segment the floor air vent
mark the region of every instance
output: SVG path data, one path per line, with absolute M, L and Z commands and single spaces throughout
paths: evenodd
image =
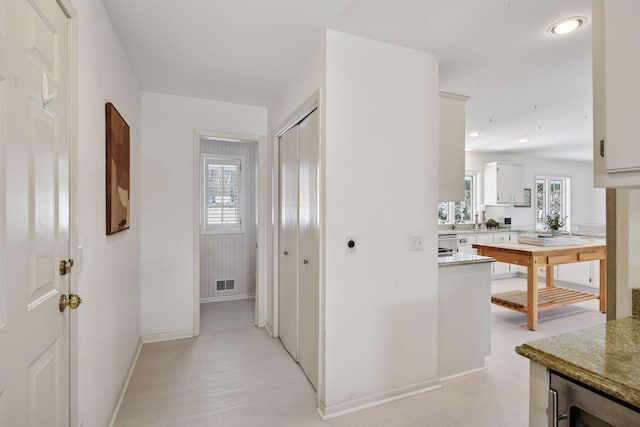
M 235 288 L 235 280 L 233 279 L 228 279 L 226 280 L 220 280 L 216 281 L 216 291 L 225 291 L 234 290 Z

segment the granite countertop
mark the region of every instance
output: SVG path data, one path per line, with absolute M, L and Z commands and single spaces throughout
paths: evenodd
M 442 256 L 438 257 L 438 267 L 447 267 L 463 265 L 485 263 L 490 262 L 494 262 L 495 258 L 483 256 L 473 254 L 457 252 L 449 256 Z
M 553 370 L 635 406 L 640 408 L 640 316 L 633 316 L 607 322 L 603 324 L 534 341 L 516 347 L 517 353 Z
M 471 234 L 496 233 L 508 233 L 506 232 L 524 233 L 549 234 L 549 232 L 541 231 L 537 231 L 531 228 L 521 227 L 510 227 L 486 229 L 488 228 L 474 229 L 465 227 L 463 228 L 446 228 L 438 230 L 438 235 L 448 235 Z M 573 232 L 564 236 L 572 235 L 571 236 L 590 238 L 606 238 L 606 233 L 586 232 Z

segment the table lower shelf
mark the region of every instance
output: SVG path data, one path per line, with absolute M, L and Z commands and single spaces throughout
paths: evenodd
M 569 305 L 593 299 L 599 299 L 599 295 L 591 293 L 570 289 L 559 287 L 538 288 L 538 310 Z M 491 297 L 492 303 L 507 308 L 527 314 L 527 291 L 515 290 L 494 294 Z

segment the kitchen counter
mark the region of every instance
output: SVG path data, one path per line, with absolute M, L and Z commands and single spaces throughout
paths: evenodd
M 504 233 L 508 232 L 523 233 L 550 234 L 549 232 L 543 231 L 537 231 L 531 228 L 524 227 L 496 228 L 488 229 L 484 228 L 478 229 L 472 229 L 464 227 L 465 228 L 458 228 L 438 229 L 438 235 L 452 235 L 473 234 L 496 233 Z M 607 233 L 588 232 L 573 232 L 569 235 L 579 237 L 605 239 Z
M 438 257 L 438 267 L 449 267 L 463 265 L 475 264 L 493 262 L 496 260 L 494 258 L 472 254 L 459 252 L 453 254 L 449 256 L 442 256 Z
M 526 343 L 516 348 L 517 353 L 551 370 L 558 372 L 632 405 L 640 408 L 640 316 L 634 316 L 607 322 L 603 324 Z

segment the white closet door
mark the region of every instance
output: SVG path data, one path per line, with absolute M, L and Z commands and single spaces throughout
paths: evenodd
M 313 386 L 317 390 L 318 370 L 319 330 L 319 130 L 318 109 L 299 124 L 299 156 L 300 178 L 299 237 L 299 363 Z
M 298 127 L 295 126 L 280 137 L 279 145 L 280 207 L 279 232 L 279 266 L 278 319 L 279 336 L 285 348 L 295 360 L 298 360 L 298 178 Z

